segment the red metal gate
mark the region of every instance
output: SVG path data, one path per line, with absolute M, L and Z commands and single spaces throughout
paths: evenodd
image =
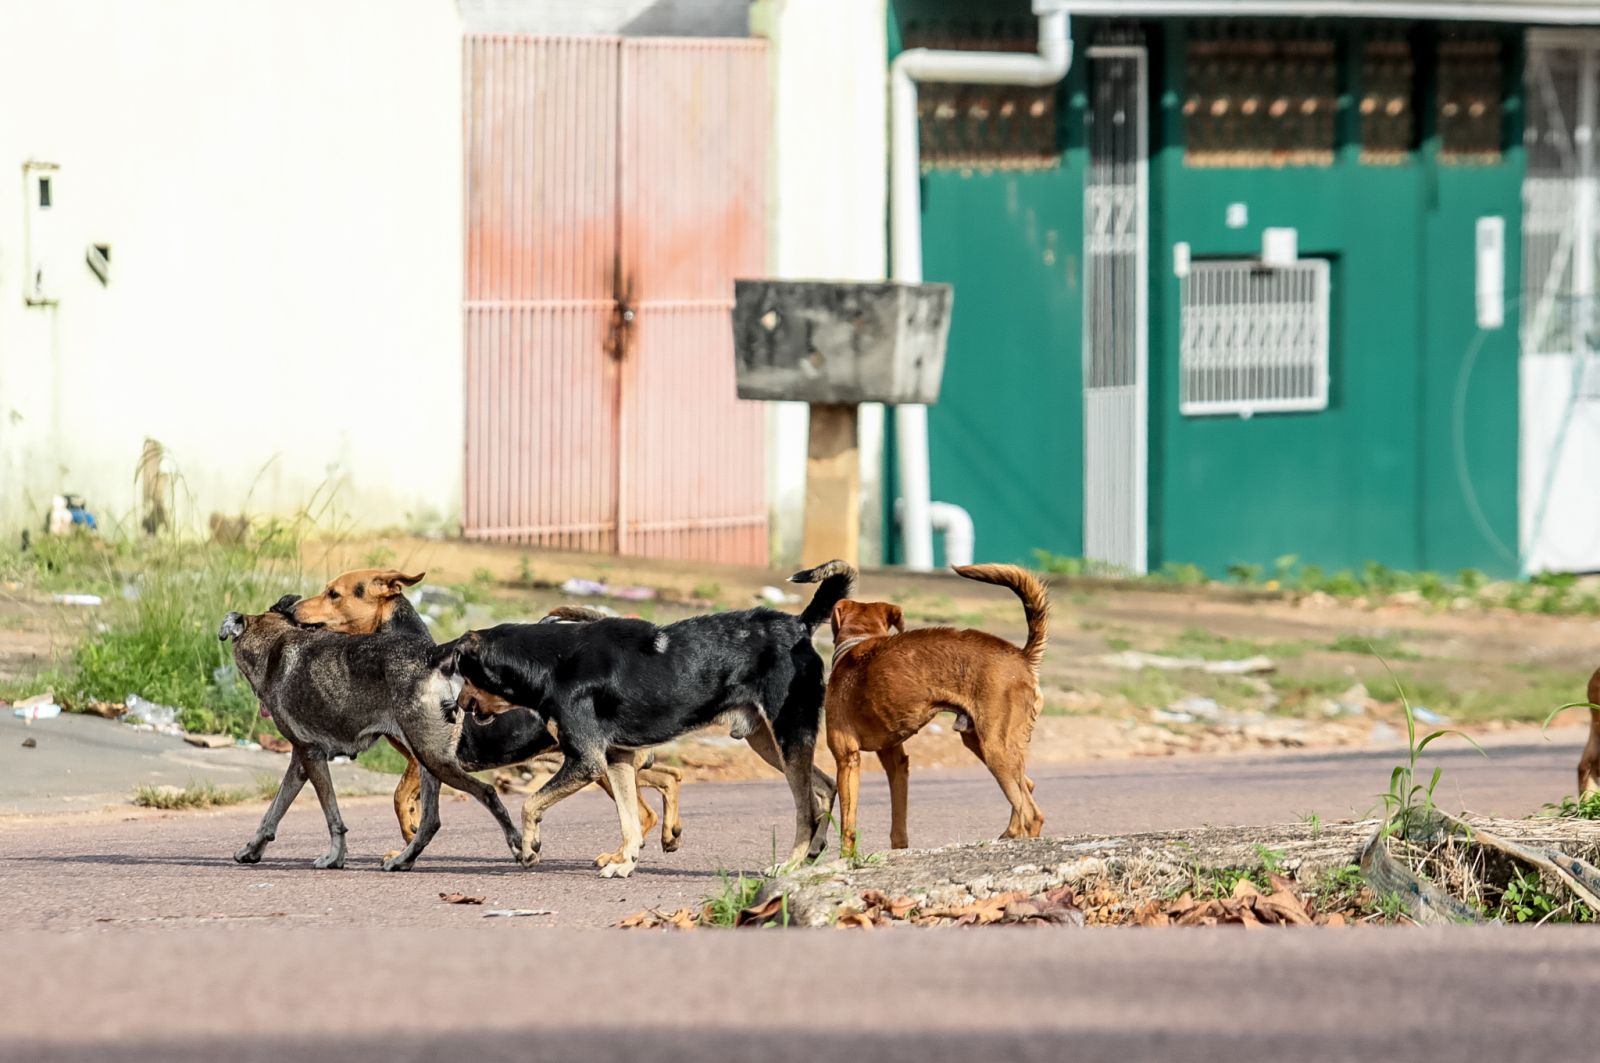
M 469 36 L 465 42 L 466 178 L 466 455 L 463 522 L 468 537 L 651 556 L 759 563 L 768 559 L 762 409 L 735 397 L 729 316 L 734 276 L 761 275 L 765 265 L 766 68 L 764 42 L 502 36 Z

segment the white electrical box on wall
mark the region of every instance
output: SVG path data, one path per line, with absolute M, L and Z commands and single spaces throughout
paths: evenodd
M 1287 268 L 1298 264 L 1298 233 L 1296 228 L 1268 227 L 1262 230 L 1262 251 L 1261 260 L 1263 265 L 1274 268 Z
M 57 303 L 59 296 L 60 267 L 56 218 L 59 195 L 59 165 L 52 163 L 29 161 L 23 166 L 25 207 L 24 232 L 25 250 L 24 297 L 28 305 L 45 305 Z
M 1504 219 L 1497 215 L 1477 218 L 1475 244 L 1476 252 L 1476 325 L 1482 329 L 1498 329 L 1504 326 L 1504 294 L 1505 274 L 1504 251 Z

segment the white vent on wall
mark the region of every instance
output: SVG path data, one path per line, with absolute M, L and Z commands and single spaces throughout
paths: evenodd
M 1325 260 L 1307 259 L 1282 268 L 1265 268 L 1255 260 L 1194 261 L 1181 283 L 1180 412 L 1186 415 L 1250 415 L 1269 412 L 1317 411 L 1327 408 L 1329 347 L 1329 266 Z

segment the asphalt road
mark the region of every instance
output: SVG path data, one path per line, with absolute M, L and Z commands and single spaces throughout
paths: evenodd
M 0 1059 L 21 1060 L 569 1059 L 958 1060 L 983 1059 L 1530 1059 L 1593 1051 L 1592 1004 L 1600 995 L 1593 930 L 1099 931 L 1063 930 L 584 933 L 643 907 L 693 905 L 716 886 L 719 868 L 758 868 L 788 836 L 788 792 L 776 782 L 687 786 L 684 849 L 667 857 L 652 847 L 632 880 L 600 880 L 588 859 L 615 842 L 615 817 L 602 794 L 582 793 L 546 818 L 544 864 L 528 872 L 511 864 L 486 813 L 466 801 L 446 804 L 444 830 L 414 871 L 396 876 L 375 867 L 396 836 L 386 801 L 344 801 L 353 858 L 344 872 L 309 869 L 327 841 L 310 793 L 300 799 L 262 865 L 239 867 L 228 856 L 253 829 L 261 805 L 203 813 L 0 820 L 0 893 L 8 899 L 0 946 Z M 1042 767 L 1033 772 L 1050 833 L 1108 832 L 1360 815 L 1385 783 L 1393 752 L 1279 757 L 1170 759 Z M 1522 814 L 1571 789 L 1576 736 L 1563 732 L 1552 743 L 1521 736 L 1495 746 L 1487 760 L 1465 749 L 1442 752 L 1441 804 L 1487 813 Z M 976 772 L 913 773 L 911 839 L 921 846 L 994 835 L 1007 813 L 994 782 Z M 864 784 L 864 843 L 887 839 L 887 798 L 881 774 Z M 551 908 L 551 916 L 486 918 L 491 908 Z M 484 906 L 443 905 L 439 892 L 484 895 Z

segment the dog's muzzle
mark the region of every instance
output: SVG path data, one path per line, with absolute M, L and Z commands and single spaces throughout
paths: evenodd
M 245 630 L 244 616 L 237 612 L 229 612 L 223 619 L 218 632 L 219 641 L 224 641 L 241 636 Z

